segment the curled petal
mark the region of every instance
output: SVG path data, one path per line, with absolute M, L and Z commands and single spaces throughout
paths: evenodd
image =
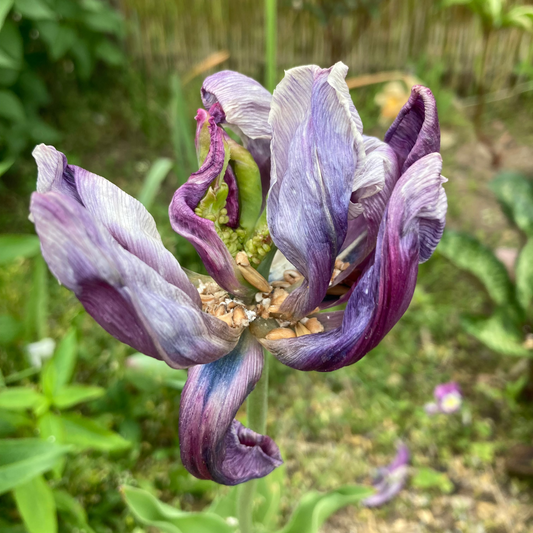
M 270 118 L 272 129 L 272 183 L 267 204 L 268 222 L 273 241 L 286 258 L 304 275 L 307 280 L 286 299 L 280 310 L 295 318 L 305 316 L 321 302 L 328 288 L 335 259 L 346 235 L 350 199 L 354 187 L 366 197 L 365 190 L 376 191 L 376 183 L 356 173 L 365 158 L 359 120 L 344 80 L 348 68 L 340 62 L 329 69 L 321 69 L 315 66 L 299 67 L 288 71 L 274 93 Z
M 440 151 L 440 129 L 435 99 L 430 89 L 417 85 L 412 87 L 410 97 L 385 135 L 385 141 L 393 148 L 397 155 L 402 174 L 415 162 L 428 154 Z
M 33 153 L 38 165 L 37 192 L 42 193 L 56 191 L 71 197 L 84 207 L 107 231 L 109 235 L 122 247 L 155 270 L 168 282 L 183 290 L 195 303 L 200 304 L 199 294 L 172 254 L 164 247 L 153 218 L 141 203 L 104 178 L 74 165 L 68 165 L 66 157 L 53 147 L 42 144 L 34 149 Z
M 213 363 L 191 368 L 181 398 L 179 431 L 182 462 L 193 475 L 201 479 L 210 479 L 225 485 L 235 485 L 253 479 L 263 477 L 283 463 L 277 446 L 270 437 L 258 434 L 243 426 L 234 418 L 240 406 L 253 389 L 261 375 L 263 364 L 262 348 L 246 329 L 234 350 L 223 358 Z
M 395 185 L 399 177 L 399 169 L 396 155 L 390 146 L 383 142 L 371 137 L 364 137 L 364 143 L 366 159 L 359 172 L 366 175 L 375 175 L 374 181 L 383 183 L 383 187 L 374 195 L 362 198 L 358 196 L 358 192 L 352 194 L 352 202 L 351 206 L 360 205 L 362 209 L 361 214 L 355 218 L 349 217 L 347 234 L 338 258 L 349 264 L 348 268 L 335 278 L 335 284 L 341 283 L 352 273 L 375 248 L 379 227 L 384 213 Z
M 397 183 L 380 226 L 374 259 L 365 270 L 352 293 L 344 313 L 342 326 L 322 333 L 295 338 L 273 341 L 262 340 L 263 344 L 284 364 L 300 370 L 331 371 L 356 362 L 377 345 L 407 310 L 414 291 L 418 269 L 418 263 L 427 259 L 440 239 L 444 225 L 446 209 L 446 197 L 441 184 L 446 180 L 440 175 L 442 162 L 439 154 L 429 154 L 411 166 Z
M 253 79 L 233 71 L 221 71 L 205 79 L 201 91 L 202 100 L 206 109 L 210 109 L 214 104 L 219 103 L 224 111 L 226 123 L 240 136 L 244 146 L 251 154 L 259 167 L 264 195 L 268 192 L 270 176 L 270 144 L 271 130 L 268 121 L 272 96 L 263 86 Z
M 89 314 L 110 334 L 141 352 L 164 361 L 174 368 L 185 368 L 195 364 L 211 362 L 224 355 L 234 347 L 238 339 L 238 334 L 221 321 L 201 311 L 200 306 L 181 289 L 168 281 L 141 259 L 121 246 L 92 214 L 72 197 L 60 192 L 33 193 L 31 203 L 31 211 L 41 243 L 42 253 L 52 272 L 61 283 L 74 292 Z
M 192 243 L 200 256 L 208 272 L 219 285 L 231 293 L 247 299 L 252 297 L 255 292 L 245 281 L 242 277 L 233 258 L 217 233 L 213 221 L 199 217 L 194 211 L 212 183 L 222 173 L 224 166 L 225 150 L 223 137 L 224 133 L 216 124 L 214 118 L 209 117 L 210 148 L 207 156 L 200 169 L 191 176 L 188 181 L 176 191 L 169 208 L 169 215 L 171 223 L 173 229 Z M 199 110 L 199 115 L 206 112 Z

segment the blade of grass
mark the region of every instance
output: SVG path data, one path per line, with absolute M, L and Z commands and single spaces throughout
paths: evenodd
M 138 200 L 149 210 L 159 190 L 162 183 L 173 166 L 173 161 L 168 158 L 158 158 L 151 166 L 146 176 L 141 190 L 138 196 Z

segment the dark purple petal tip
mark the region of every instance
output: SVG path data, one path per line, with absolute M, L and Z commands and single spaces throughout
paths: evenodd
M 430 89 L 420 85 L 412 86 L 410 97 L 385 135 L 385 141 L 393 148 L 397 155 L 402 173 L 406 171 L 412 164 L 426 155 L 440 150 L 440 129 L 435 99 Z
M 249 331 L 245 330 L 236 348 L 226 356 L 215 363 L 195 367 L 189 370 L 189 376 L 181 397 L 180 416 L 180 445 L 182 462 L 191 474 L 201 479 L 209 479 L 225 485 L 236 485 L 249 480 L 266 476 L 283 462 L 278 447 L 270 437 L 258 434 L 244 426 L 234 418 L 239 408 L 255 386 L 261 375 L 263 364 L 263 355 L 261 347 Z

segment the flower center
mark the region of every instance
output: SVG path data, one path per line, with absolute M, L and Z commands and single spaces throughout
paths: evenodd
M 305 335 L 323 332 L 324 328 L 320 321 L 315 316 L 309 316 L 296 321 L 288 321 L 280 311 L 280 307 L 288 296 L 291 286 L 297 283 L 302 279 L 302 275 L 294 269 L 285 270 L 282 281 L 275 281 L 270 284 L 262 277 L 265 291 L 260 291 L 255 294 L 254 302 L 248 305 L 228 293 L 214 282 L 199 283 L 198 290 L 202 303 L 202 310 L 222 320 L 232 328 L 244 328 L 254 322 L 254 332 L 258 337 L 270 340 L 299 337 Z M 315 315 L 318 311 L 318 307 L 310 314 Z M 262 284 L 258 283 L 251 283 L 255 286 Z M 260 276 L 254 268 L 253 272 Z

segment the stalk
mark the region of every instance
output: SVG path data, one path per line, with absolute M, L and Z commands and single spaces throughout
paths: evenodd
M 277 0 L 265 0 L 265 31 L 266 35 L 265 42 L 265 87 L 272 93 L 276 85 L 277 55 Z
M 268 352 L 264 351 L 264 363 L 262 375 L 254 390 L 247 399 L 247 426 L 255 432 L 263 434 L 266 432 L 266 424 L 268 400 L 268 370 L 269 356 Z M 253 533 L 253 502 L 257 486 L 258 480 L 252 480 L 241 485 L 238 490 L 237 511 L 240 529 L 240 533 Z

